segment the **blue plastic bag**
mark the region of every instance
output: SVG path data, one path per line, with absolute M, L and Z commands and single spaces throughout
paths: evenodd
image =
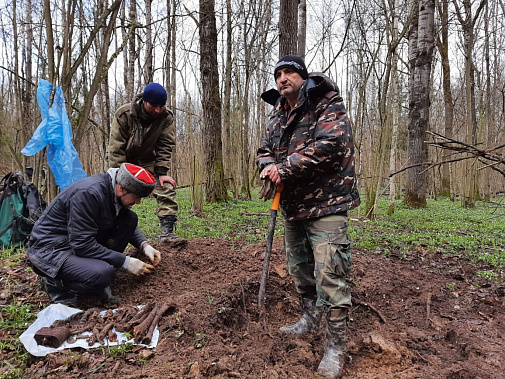
M 32 137 L 21 152 L 27 156 L 32 156 L 38 152 L 46 146 L 48 146 L 47 155 L 48 164 L 52 171 L 57 185 L 63 190 L 70 185 L 78 180 L 87 176 L 83 169 L 76 150 L 72 143 L 73 135 L 71 125 L 66 112 L 64 96 L 61 87 L 56 87 L 52 106 L 49 109 L 49 101 L 52 88 L 52 84 L 46 80 L 40 79 L 37 91 L 37 100 L 41 113 L 42 121 L 35 131 Z

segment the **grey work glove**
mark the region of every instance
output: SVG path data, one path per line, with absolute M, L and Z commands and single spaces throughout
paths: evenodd
M 147 264 L 144 262 L 138 259 L 130 257 L 127 256 L 123 265 L 122 264 L 122 268 L 124 268 L 131 273 L 135 275 L 143 275 L 151 272 L 154 268 L 151 264 Z
M 276 191 L 276 187 L 270 179 L 271 178 L 265 177 L 267 178 L 263 179 L 263 184 L 261 189 L 259 193 L 259 197 L 260 199 L 264 199 L 264 201 L 270 200 L 274 198 Z

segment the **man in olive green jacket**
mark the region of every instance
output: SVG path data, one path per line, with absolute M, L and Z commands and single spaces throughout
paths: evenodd
M 160 220 L 161 230 L 161 242 L 178 245 L 185 244 L 186 240 L 176 237 L 173 233 L 178 207 L 176 200 L 176 183 L 170 175 L 170 163 L 175 146 L 176 131 L 173 121 L 173 115 L 165 106 L 167 99 L 167 93 L 164 87 L 157 83 L 149 83 L 144 89 L 143 93 L 136 96 L 133 101 L 120 107 L 116 112 L 112 121 L 109 145 L 109 167 L 118 167 L 125 162 L 136 164 L 148 170 L 156 176 L 156 186 L 153 193 L 158 203 L 156 214 Z

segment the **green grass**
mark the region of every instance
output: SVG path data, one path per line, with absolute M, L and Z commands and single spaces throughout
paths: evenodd
M 29 304 L 28 305 L 22 304 L 19 305 L 15 304 L 11 304 L 7 305 L 0 305 L 0 329 L 7 330 L 7 331 L 14 330 L 21 330 L 26 328 L 36 318 L 36 314 L 32 313 L 33 306 Z
M 458 202 L 452 202 L 448 199 L 428 200 L 428 207 L 423 209 L 410 209 L 404 206 L 400 200 L 395 203 L 395 214 L 387 216 L 387 198 L 379 200 L 377 220 L 367 222 L 351 222 L 350 235 L 356 247 L 360 249 L 378 251 L 386 253 L 395 252 L 401 254 L 413 249 L 422 249 L 428 252 L 434 252 L 452 254 L 462 254 L 470 258 L 486 262 L 497 268 L 505 267 L 505 239 L 502 234 L 505 229 L 505 205 L 498 203 L 478 202 L 476 208 L 470 209 L 461 208 Z M 354 217 L 357 211 L 353 211 Z
M 503 198 L 490 202 L 477 202 L 476 208 L 464 209 L 460 205 L 445 198 L 434 200 L 428 198 L 428 207 L 423 209 L 412 209 L 405 207 L 400 199 L 396 202 L 394 215 L 387 215 L 388 200 L 385 196 L 379 200 L 376 221 L 357 220 L 358 209 L 352 210 L 349 231 L 355 248 L 369 252 L 392 253 L 403 255 L 415 249 L 446 254 L 462 254 L 472 259 L 483 261 L 497 268 L 505 267 L 505 239 L 502 234 L 505 229 L 505 202 Z M 200 218 L 191 212 L 191 189 L 178 189 L 177 200 L 179 205 L 177 234 L 186 238 L 222 238 L 230 240 L 240 240 L 250 243 L 265 242 L 270 216 L 270 201 L 258 200 L 258 188 L 254 188 L 252 201 L 238 200 L 220 204 L 205 204 Z M 144 201 L 133 209 L 139 214 L 139 226 L 148 238 L 155 240 L 159 233 L 158 221 L 155 215 L 156 201 L 151 198 Z M 279 213 L 276 226 L 276 237 L 281 236 L 283 231 L 283 220 Z M 246 214 L 266 213 L 262 216 Z
M 31 305 L 18 304 L 15 302 L 12 304 L 0 306 L 0 330 L 4 330 L 11 333 L 11 338 L 0 341 L 0 351 L 4 353 L 10 352 L 9 358 L 0 360 L 0 379 L 22 378 L 23 371 L 30 359 L 30 355 L 25 349 L 19 340 L 19 336 L 34 320 L 36 316 Z
M 240 240 L 249 243 L 265 241 L 270 219 L 270 209 L 271 201 L 258 200 L 258 189 L 254 190 L 252 201 L 234 200 L 219 204 L 204 204 L 201 217 L 191 212 L 191 189 L 186 189 L 177 190 L 177 200 L 179 208 L 176 229 L 176 234 L 187 239 L 194 238 L 222 238 L 234 241 Z M 157 217 L 155 216 L 156 200 L 152 198 L 143 199 L 141 205 L 136 205 L 133 209 L 139 216 L 139 227 L 149 240 L 157 240 L 160 231 Z M 279 213 L 275 236 L 280 236 L 282 232 L 282 217 Z M 266 213 L 266 215 L 245 215 L 248 213 Z
M 388 198 L 381 198 L 378 204 L 377 218 L 373 221 L 360 219 L 358 209 L 352 211 L 349 231 L 354 248 L 366 253 L 395 254 L 403 256 L 415 251 L 444 254 L 455 254 L 488 263 L 491 268 L 477 273 L 479 277 L 490 280 L 498 280 L 503 279 L 502 271 L 505 266 L 505 239 L 502 234 L 505 229 L 505 199 L 494 199 L 495 203 L 485 202 L 478 202 L 475 209 L 465 209 L 447 199 L 428 200 L 428 208 L 413 210 L 404 206 L 400 200 L 396 202 L 394 215 L 387 216 Z M 177 235 L 187 238 L 220 238 L 248 243 L 265 242 L 270 216 L 270 201 L 265 202 L 257 198 L 259 188 L 255 188 L 252 201 L 239 200 L 218 204 L 205 204 L 200 217 L 191 212 L 191 189 L 178 189 L 177 200 L 179 205 Z M 33 320 L 37 310 L 23 304 L 12 298 L 9 305 L 0 306 L 0 329 L 19 331 L 25 329 Z M 0 361 L 0 379 L 22 377 L 23 370 L 29 359 L 29 355 L 20 344 L 17 333 L 11 340 L 0 343 L 0 350 L 13 352 L 11 359 Z M 160 231 L 157 217 L 155 215 L 156 201 L 150 197 L 132 209 L 139 215 L 139 227 L 150 240 L 156 241 Z M 0 268 L 5 272 L 18 265 L 25 265 L 24 249 L 5 249 L 1 255 Z M 126 346 L 110 347 L 105 353 L 119 360 L 131 347 Z M 283 232 L 283 218 L 278 214 L 275 237 L 281 236 Z M 456 290 L 456 284 L 447 282 L 446 289 Z M 196 335 L 196 346 L 203 343 L 203 337 Z

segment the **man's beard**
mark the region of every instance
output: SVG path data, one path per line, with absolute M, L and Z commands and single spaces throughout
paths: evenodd
M 147 121 L 151 121 L 151 122 L 158 118 L 161 115 L 159 114 L 153 113 L 155 112 L 150 113 L 146 110 L 145 105 L 142 105 L 142 113 L 141 117 L 145 120 Z
M 134 205 L 132 204 L 127 206 L 123 203 L 122 199 L 124 195 L 120 195 L 122 196 L 116 196 L 117 201 L 123 208 L 127 208 L 129 209 Z

